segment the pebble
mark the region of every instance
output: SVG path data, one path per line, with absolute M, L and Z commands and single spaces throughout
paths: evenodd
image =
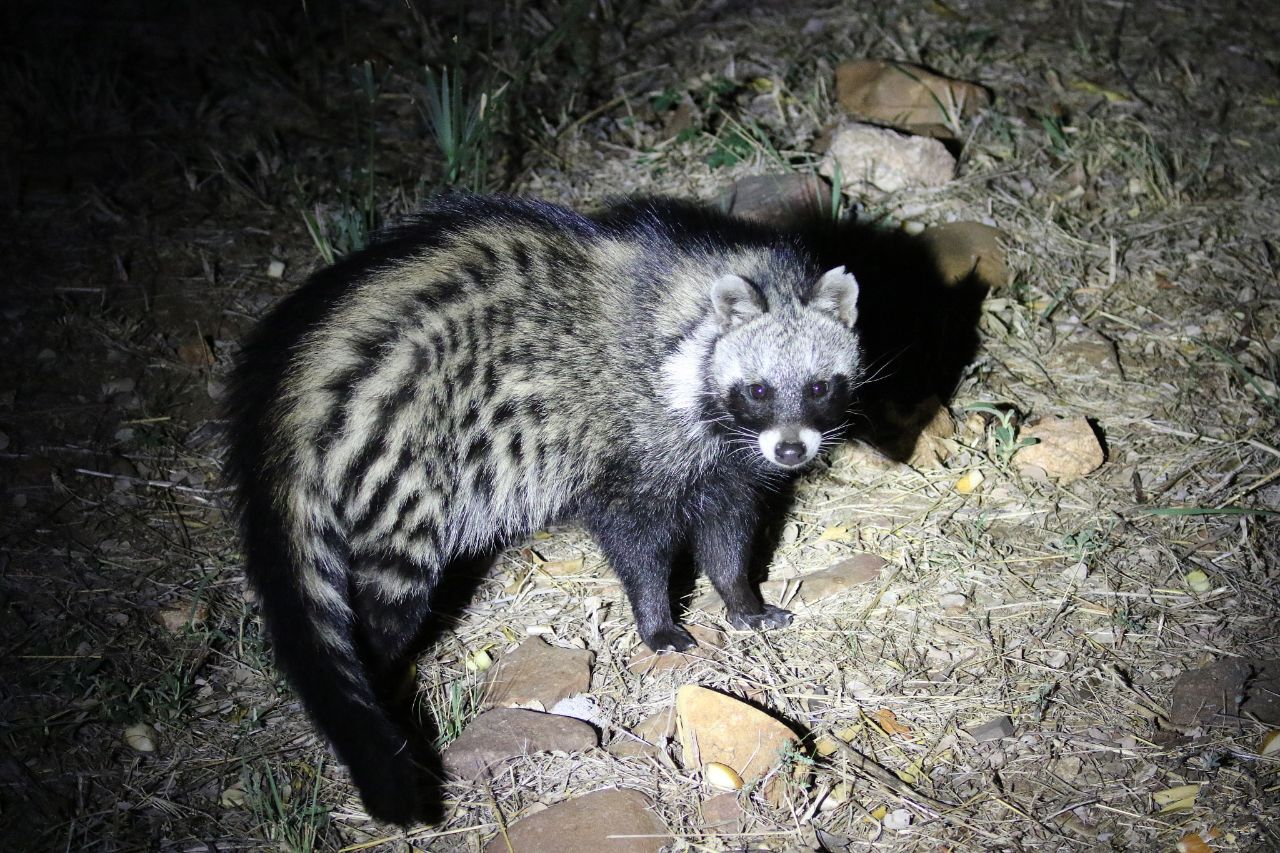
M 618 757 L 631 757 L 643 755 L 655 756 L 675 734 L 675 707 L 668 707 L 644 718 L 631 731 L 632 737 L 622 734 L 612 739 L 607 748 L 610 753 Z
M 855 587 L 871 583 L 879 579 L 887 561 L 876 555 L 863 553 L 842 559 L 824 569 L 801 576 L 798 596 L 805 602 L 811 604 L 843 593 Z
M 894 126 L 910 132 L 947 139 L 955 139 L 952 129 L 953 119 L 971 116 L 990 102 L 990 95 L 985 88 L 976 84 L 944 77 L 919 66 L 878 60 L 855 60 L 842 63 L 836 68 L 836 98 L 843 109 L 856 118 Z
M 570 799 L 518 820 L 509 826 L 505 834 L 499 833 L 484 847 L 485 853 L 508 853 L 512 850 L 522 853 L 657 853 L 673 841 L 668 829 L 652 811 L 650 800 L 638 790 L 622 788 L 601 790 Z
M 1013 736 L 1015 730 L 1014 725 L 1008 715 L 998 717 L 965 729 L 978 743 L 997 740 Z
M 700 768 L 711 762 L 718 762 L 731 768 L 749 784 L 770 775 L 780 764 L 786 752 L 799 749 L 799 739 L 786 725 L 744 702 L 697 685 L 684 685 L 677 691 L 676 710 L 684 765 L 689 768 Z M 776 777 L 765 785 L 765 797 L 776 806 L 782 802 L 783 788 L 781 779 Z
M 562 699 L 589 690 L 594 653 L 586 650 L 562 648 L 550 645 L 539 636 L 533 636 L 523 642 L 513 651 L 501 657 L 488 671 L 484 707 L 503 707 L 522 706 L 536 701 L 544 708 L 550 708 Z
M 843 191 L 859 193 L 869 187 L 886 194 L 906 189 L 943 187 L 955 177 L 956 160 L 938 139 L 909 136 L 891 130 L 853 122 L 837 128 L 832 135 L 830 146 L 821 163 L 819 173 L 831 179 L 839 170 Z
M 714 661 L 714 652 L 724 646 L 724 635 L 715 629 L 687 623 L 685 627 L 698 643 L 697 647 L 684 652 L 672 652 L 654 653 L 642 644 L 633 654 L 628 662 L 627 667 L 630 672 L 638 674 L 646 674 L 679 668 L 698 661 Z
M 1173 689 L 1169 718 L 1175 725 L 1189 727 L 1204 723 L 1223 723 L 1234 724 L 1246 719 L 1254 719 L 1266 725 L 1280 725 L 1280 660 L 1226 658 L 1200 669 L 1184 672 L 1177 680 Z
M 972 279 L 993 291 L 1005 288 L 1011 277 L 1001 240 L 1007 239 L 1005 233 L 992 226 L 977 222 L 963 221 L 942 224 L 928 228 L 921 234 L 921 240 L 930 253 L 944 285 L 955 286 Z
M 466 727 L 462 734 L 444 749 L 442 759 L 445 770 L 453 777 L 473 780 L 487 775 L 494 766 L 515 757 L 549 751 L 576 753 L 595 747 L 598 743 L 596 731 L 590 724 L 572 718 L 523 709 L 499 708 L 482 713 Z
M 782 223 L 795 220 L 803 221 L 830 217 L 832 194 L 828 183 L 817 176 L 791 173 L 782 174 L 749 176 L 734 182 L 721 196 L 721 204 L 730 214 L 763 222 Z
M 1025 474 L 1029 468 L 1038 468 L 1062 484 L 1074 482 L 1100 467 L 1104 460 L 1103 450 L 1091 426 L 1084 417 L 1070 419 L 1048 418 L 1026 427 L 1019 434 L 1019 438 L 1039 438 L 1039 443 L 1021 448 L 1013 458 L 1014 465 Z

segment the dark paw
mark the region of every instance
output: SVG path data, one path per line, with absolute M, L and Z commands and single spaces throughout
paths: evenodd
M 740 613 L 728 613 L 728 621 L 733 628 L 741 630 L 765 630 L 784 627 L 790 624 L 792 620 L 792 614 L 787 610 L 774 606 L 765 604 L 761 612 L 748 614 Z
M 693 637 L 683 627 L 673 626 L 656 630 L 642 638 L 646 646 L 654 652 L 665 652 L 669 651 L 682 652 L 695 647 L 697 644 Z

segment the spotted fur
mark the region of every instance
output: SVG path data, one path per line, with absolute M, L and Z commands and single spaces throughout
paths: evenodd
M 725 601 L 729 622 L 742 628 L 785 626 L 790 614 L 762 603 L 747 581 L 746 566 L 762 488 L 811 461 L 841 421 L 861 368 L 856 322 L 857 282 L 841 268 L 823 273 L 792 238 L 673 201 L 628 203 L 590 218 L 544 203 L 503 198 L 450 197 L 382 236 L 373 246 L 317 275 L 278 305 L 248 338 L 232 381 L 230 473 L 238 488 L 248 574 L 259 591 L 277 659 L 353 776 L 372 815 L 404 824 L 422 813 L 417 776 L 404 729 L 388 713 L 389 692 L 429 611 L 431 592 L 451 564 L 489 552 L 559 518 L 581 518 L 628 592 L 642 640 L 653 650 L 686 649 L 693 641 L 672 619 L 668 588 L 671 560 L 688 547 Z

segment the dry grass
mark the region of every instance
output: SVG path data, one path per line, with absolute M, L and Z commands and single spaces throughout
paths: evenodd
M 1279 536 L 1269 515 L 1156 515 L 1152 507 L 1280 509 L 1278 173 L 1276 12 L 1261 2 L 1218 10 L 1187 2 L 1124 5 L 876 2 L 853 9 L 809 2 L 744 10 L 693 2 L 633 6 L 567 0 L 425 15 L 408 5 L 345 29 L 332 14 L 246 15 L 254 40 L 233 39 L 235 14 L 209 12 L 203 30 L 228 41 L 152 37 L 130 64 L 100 44 L 61 66 L 32 48 L 17 58 L 3 110 L 29 136 L 9 138 L 13 295 L 7 298 L 0 403 L 5 492 L 0 574 L 5 595 L 0 824 L 12 849 L 474 849 L 529 809 L 610 784 L 646 792 L 685 850 L 921 850 L 1168 850 L 1193 831 L 1222 851 L 1280 849 L 1277 762 L 1256 756 L 1259 723 L 1180 730 L 1166 719 L 1177 674 L 1223 657 L 1277 658 Z M 940 192 L 852 202 L 883 221 L 981 219 L 1005 230 L 1015 283 L 984 306 L 981 351 L 949 403 L 962 423 L 945 468 L 911 470 L 848 448 L 802 483 L 779 538 L 770 577 L 785 581 L 863 551 L 889 561 L 879 582 L 809 606 L 795 599 L 796 625 L 768 635 L 731 634 L 717 662 L 639 677 L 625 667 L 638 641 L 620 589 L 583 533 L 568 525 L 533 544 L 545 558 L 585 556 L 584 572 L 550 578 L 512 549 L 420 669 L 423 708 L 451 733 L 474 713 L 470 652 L 508 649 L 532 627 L 597 653 L 591 694 L 614 727 L 631 727 L 692 681 L 749 699 L 807 733 L 833 732 L 911 785 L 887 787 L 847 752 L 796 758 L 811 770 L 781 810 L 745 794 L 742 833 L 716 837 L 701 830 L 699 778 L 670 757 L 536 756 L 513 762 L 490 783 L 450 785 L 443 823 L 404 834 L 373 826 L 271 666 L 222 502 L 215 423 L 221 376 L 239 333 L 318 262 L 304 214 L 335 249 L 347 223 L 385 220 L 436 188 L 441 169 L 420 109 L 423 65 L 465 64 L 476 91 L 503 92 L 485 184 L 587 207 L 612 194 L 663 192 L 714 199 L 735 176 L 813 166 L 812 144 L 836 116 L 830 81 L 835 62 L 863 56 L 910 59 L 992 87 L 998 101 L 965 128 L 960 181 Z M 1108 463 L 1084 481 L 1056 487 L 1001 465 L 980 422 L 963 420 L 965 405 L 1008 402 L 1025 415 L 1086 415 L 1106 437 Z M 1151 794 L 1186 782 L 1203 785 L 1193 807 L 1162 813 Z M 141 721 L 157 729 L 159 749 L 144 755 L 122 745 L 123 728 Z M 967 729 L 1007 714 L 1014 737 L 978 743 Z M 951 487 L 966 469 L 986 474 L 983 491 L 965 497 Z M 1081 343 L 1114 345 L 1114 366 L 1080 359 Z M 170 631 L 155 616 L 171 608 L 200 617 Z M 885 829 L 879 807 L 911 813 L 906 829 Z M 691 610 L 688 620 L 724 629 L 718 610 Z M 1210 579 L 1208 592 L 1194 592 L 1185 576 L 1198 568 Z M 172 72 L 168 51 L 187 51 L 187 70 Z M 891 735 L 875 720 L 888 710 L 903 728 Z M 271 259 L 286 262 L 284 281 L 266 275 Z M 68 140 L 61 153 L 32 140 Z M 938 816 L 925 798 L 955 805 Z

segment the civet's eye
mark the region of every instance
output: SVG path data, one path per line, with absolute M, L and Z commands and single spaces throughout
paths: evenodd
M 753 383 L 748 386 L 748 392 L 753 399 L 760 400 L 768 399 L 769 394 L 769 387 L 760 383 Z
M 810 396 L 816 398 L 825 396 L 829 391 L 829 383 L 824 380 L 821 380 L 810 383 L 808 390 Z

